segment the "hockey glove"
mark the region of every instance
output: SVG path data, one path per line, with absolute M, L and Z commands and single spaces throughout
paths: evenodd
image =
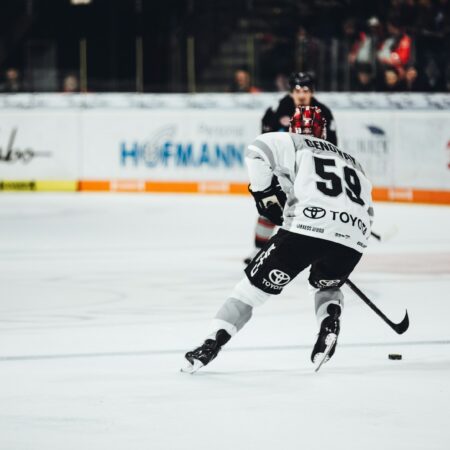
M 286 196 L 278 182 L 278 178 L 274 177 L 270 186 L 263 191 L 252 191 L 249 186 L 249 190 L 255 200 L 257 209 L 260 215 L 264 216 L 273 223 L 277 225 L 282 225 L 283 221 L 283 211 L 286 200 Z

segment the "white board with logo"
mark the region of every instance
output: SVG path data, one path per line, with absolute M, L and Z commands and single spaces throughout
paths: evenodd
M 259 133 L 259 114 L 253 111 L 230 110 L 224 111 L 217 110 L 205 111 L 194 110 L 170 111 L 121 110 L 112 112 L 104 111 L 85 111 L 82 116 L 82 144 L 83 152 L 81 178 L 88 179 L 145 179 L 194 181 L 198 180 L 243 181 L 247 179 L 244 161 L 244 149 Z
M 0 180 L 130 180 L 234 182 L 245 183 L 247 178 L 244 162 L 244 149 L 260 133 L 260 122 L 268 101 L 277 98 L 276 94 L 231 96 L 227 94 L 201 95 L 147 95 L 97 94 L 83 96 L 41 95 L 20 94 L 15 96 L 0 95 L 3 108 L 0 112 Z M 340 148 L 355 156 L 362 164 L 375 186 L 391 188 L 412 188 L 450 191 L 450 110 L 444 106 L 449 104 L 450 95 L 432 96 L 415 95 L 398 97 L 374 94 L 368 97 L 345 94 L 330 94 L 328 99 L 338 107 L 334 111 Z M 367 109 L 367 100 L 373 101 L 373 109 Z M 409 101 L 414 109 L 403 108 Z M 362 109 L 356 109 L 359 100 Z
M 353 155 L 361 163 L 374 186 L 399 187 L 411 187 L 437 189 L 450 189 L 450 113 L 446 111 L 439 112 L 431 111 L 426 113 L 414 111 L 369 111 L 336 111 L 335 115 L 337 124 L 339 147 Z
M 12 110 L 14 111 L 0 111 L 0 179 L 18 180 L 33 179 L 46 179 L 73 180 L 78 178 L 80 174 L 80 162 L 82 155 L 82 151 L 80 139 L 80 115 L 78 111 L 65 110 L 58 112 L 46 109 L 35 109 L 31 111 Z

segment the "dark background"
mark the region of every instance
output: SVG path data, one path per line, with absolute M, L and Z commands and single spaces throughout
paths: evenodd
M 271 0 L 164 0 L 94 0 L 88 5 L 73 6 L 69 0 L 2 0 L 0 4 L 0 82 L 4 79 L 6 69 L 13 66 L 19 70 L 22 91 L 58 91 L 62 89 L 63 80 L 69 73 L 80 77 L 80 39 L 86 39 L 88 91 L 135 91 L 139 89 L 136 80 L 136 39 L 142 36 L 143 50 L 143 90 L 147 92 L 184 92 L 189 91 L 187 41 L 190 35 L 195 41 L 195 73 L 196 91 L 227 91 L 235 69 L 243 67 L 251 73 L 254 83 L 263 90 L 274 90 L 273 78 L 279 73 L 287 74 L 298 69 L 294 60 L 295 38 L 299 25 L 304 27 L 311 42 L 320 47 L 317 65 L 311 69 L 316 72 L 321 90 L 352 90 L 351 68 L 347 62 L 347 54 L 353 44 L 343 32 L 343 25 L 350 17 L 355 20 L 357 31 L 364 30 L 368 18 L 375 16 L 384 24 L 392 13 L 400 14 L 404 28 L 414 41 L 414 63 L 418 65 L 420 73 L 436 72 L 426 90 L 446 92 L 449 88 L 449 50 L 448 1 L 400 0 L 357 1 L 353 0 L 313 0 L 309 1 Z M 338 64 L 330 68 L 326 67 L 334 41 Z

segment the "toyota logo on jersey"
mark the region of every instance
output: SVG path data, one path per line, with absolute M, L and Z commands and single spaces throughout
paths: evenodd
M 269 274 L 269 278 L 271 282 L 278 286 L 283 286 L 287 284 L 291 279 L 289 275 L 282 271 L 277 269 L 273 269 Z
M 325 216 L 326 214 L 326 210 L 322 208 L 318 207 L 307 207 L 303 209 L 303 214 L 307 217 L 313 219 L 319 219 Z

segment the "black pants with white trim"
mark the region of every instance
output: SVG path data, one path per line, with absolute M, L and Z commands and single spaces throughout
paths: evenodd
M 269 294 L 279 294 L 285 286 L 307 267 L 311 265 L 309 280 L 311 285 L 319 289 L 334 288 L 342 286 L 360 260 L 362 254 L 351 248 L 331 241 L 291 232 L 281 228 L 252 260 L 245 270 L 246 275 L 252 285 Z

